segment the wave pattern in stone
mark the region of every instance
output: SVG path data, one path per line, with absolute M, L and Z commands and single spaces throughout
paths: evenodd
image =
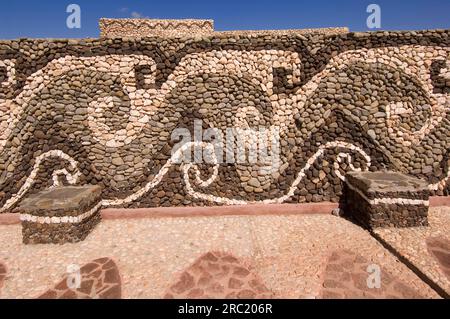
M 134 207 L 247 203 L 268 201 L 295 202 L 337 201 L 342 193 L 342 178 L 348 170 L 379 170 L 384 168 L 407 173 L 427 180 L 434 195 L 449 195 L 449 104 L 449 30 L 434 30 L 417 32 L 385 32 L 324 35 L 254 35 L 250 36 L 210 35 L 192 39 L 158 38 L 132 39 L 38 40 L 4 41 L 0 44 L 0 66 L 5 76 L 0 88 L 0 205 L 2 212 L 10 210 L 24 194 L 57 184 L 94 184 L 103 186 L 103 200 L 109 205 Z M 253 134 L 261 127 L 271 131 L 279 130 L 280 152 L 278 160 L 270 163 L 199 164 L 195 167 L 173 164 L 174 130 L 180 127 L 192 133 L 197 119 L 204 131 L 212 127 L 225 130 L 229 127 L 247 130 L 245 145 L 251 147 Z M 205 148 L 206 143 L 190 146 Z

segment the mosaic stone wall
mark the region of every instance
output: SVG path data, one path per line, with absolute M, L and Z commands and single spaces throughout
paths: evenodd
M 216 34 L 191 38 L 95 39 L 69 40 L 21 40 L 0 42 L 0 204 L 2 212 L 11 211 L 22 197 L 47 187 L 64 184 L 90 184 L 103 186 L 102 205 L 128 207 L 264 203 L 337 201 L 342 192 L 345 173 L 350 170 L 377 170 L 385 168 L 425 179 L 433 195 L 448 195 L 450 191 L 449 175 L 450 115 L 450 50 L 449 29 L 418 32 L 388 32 L 333 34 L 285 34 L 265 32 L 256 34 Z M 174 153 L 172 134 L 177 127 L 191 131 L 199 119 L 203 129 L 237 127 L 250 131 L 257 128 L 277 129 L 281 142 L 278 162 L 270 167 L 248 163 L 228 164 L 177 163 L 177 157 L 193 148 L 208 149 L 209 142 L 192 141 Z M 250 138 L 244 142 L 250 147 L 254 141 Z

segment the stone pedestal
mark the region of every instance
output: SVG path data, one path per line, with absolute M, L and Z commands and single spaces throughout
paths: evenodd
M 101 218 L 99 211 L 101 204 L 101 188 L 98 186 L 87 185 L 83 186 L 72 186 L 58 187 L 42 191 L 23 200 L 18 209 L 20 213 L 20 217 L 22 225 L 23 243 L 27 244 L 50 243 L 58 244 L 78 242 L 84 240 L 87 236 L 99 222 Z
M 427 218 L 429 205 L 429 196 L 428 185 L 425 181 L 396 172 L 382 171 L 384 172 L 351 172 L 346 175 L 345 196 L 345 215 L 354 218 L 364 226 L 369 228 L 386 227 L 406 227 L 427 226 L 428 222 Z

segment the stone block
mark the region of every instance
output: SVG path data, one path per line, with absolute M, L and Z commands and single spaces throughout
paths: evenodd
M 68 186 L 51 188 L 32 195 L 23 200 L 18 208 L 22 225 L 23 243 L 28 244 L 50 243 L 59 244 L 78 242 L 84 240 L 87 236 L 102 219 L 99 212 L 101 205 L 101 190 L 100 186 L 86 185 L 84 186 Z
M 428 221 L 429 195 L 428 184 L 424 181 L 398 172 L 382 171 L 380 172 L 351 172 L 346 175 L 346 182 L 344 194 L 345 198 L 345 216 L 353 218 L 367 228 L 388 227 L 407 227 L 428 226 Z

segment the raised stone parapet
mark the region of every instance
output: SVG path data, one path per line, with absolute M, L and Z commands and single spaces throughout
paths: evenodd
M 428 226 L 428 222 L 427 218 L 429 205 L 429 192 L 427 182 L 401 173 L 386 171 L 384 172 L 351 172 L 346 175 L 345 208 L 345 215 L 352 217 L 365 226 L 369 228 L 386 227 L 405 227 Z
M 153 19 L 143 18 L 137 19 L 123 18 L 117 19 L 103 18 L 99 20 L 100 36 L 103 38 L 128 38 L 159 37 L 180 37 L 207 36 L 241 36 L 245 37 L 250 36 L 292 36 L 305 34 L 326 35 L 332 35 L 345 34 L 349 33 L 349 29 L 345 27 L 314 28 L 298 29 L 270 30 L 242 30 L 220 31 L 214 30 L 214 21 L 209 19 Z
M 59 244 L 82 241 L 91 232 L 101 219 L 99 211 L 101 204 L 101 188 L 98 186 L 87 185 L 85 186 L 76 186 L 58 187 L 42 191 L 23 200 L 18 209 L 20 213 L 20 217 L 22 224 L 23 243 L 27 244 L 50 243 Z
M 101 37 L 138 37 L 161 36 L 179 36 L 197 34 L 206 34 L 214 31 L 213 20 L 187 19 L 167 20 L 169 19 L 110 19 L 102 18 L 99 23 L 101 33 Z

